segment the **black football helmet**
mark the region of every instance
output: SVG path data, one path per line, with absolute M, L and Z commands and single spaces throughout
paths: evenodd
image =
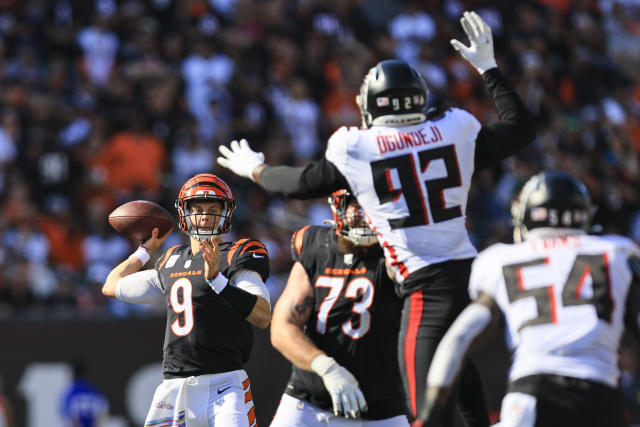
M 570 174 L 560 171 L 544 171 L 530 178 L 524 185 L 518 196 L 513 202 L 511 207 L 514 229 L 514 242 L 521 242 L 526 240 L 528 232 L 533 229 L 542 227 L 553 228 L 579 229 L 586 232 L 590 224 L 594 210 L 588 191 L 582 182 Z
M 377 235 L 366 225 L 361 207 L 359 212 L 353 213 L 349 217 L 347 212 L 349 204 L 355 199 L 347 190 L 343 189 L 334 192 L 328 199 L 333 215 L 333 221 L 325 221 L 331 223 L 336 230 L 337 234 L 342 236 L 349 240 L 358 246 L 370 246 L 378 243 Z
M 403 60 L 393 60 L 380 61 L 375 67 L 371 68 L 365 77 L 356 101 L 361 113 L 363 128 L 369 128 L 374 125 L 395 126 L 402 126 L 416 124 L 426 120 L 426 114 L 428 94 L 427 87 L 420 73 Z

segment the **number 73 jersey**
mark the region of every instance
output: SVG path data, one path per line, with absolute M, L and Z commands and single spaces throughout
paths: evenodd
M 364 258 L 342 252 L 337 245 L 337 237 L 334 229 L 317 226 L 307 226 L 297 231 L 292 238 L 292 258 L 302 264 L 314 289 L 314 302 L 313 311 L 305 326 L 305 333 L 317 347 L 324 351 L 355 376 L 373 414 L 383 412 L 386 418 L 404 413 L 404 403 L 396 351 L 400 319 L 401 300 L 394 293 L 394 283 L 388 278 L 381 250 L 378 246 Z M 286 393 L 328 410 L 332 407 L 331 399 L 320 377 L 314 373 L 294 368 Z
M 618 236 L 600 236 L 574 235 L 560 238 L 534 239 L 514 245 L 496 244 L 481 252 L 474 261 L 470 281 L 470 294 L 474 300 L 482 291 L 493 297 L 505 316 L 508 347 L 515 350 L 509 377 L 511 381 L 525 376 L 539 374 L 556 374 L 596 381 L 616 388 L 618 380 L 617 352 L 623 330 L 627 296 L 632 280 L 632 273 L 628 263 L 628 257 L 640 255 L 638 247 L 629 240 Z
M 343 175 L 366 213 L 370 226 L 377 234 L 399 282 L 407 278 L 410 273 L 428 265 L 454 259 L 473 258 L 477 253 L 468 236 L 465 223 L 467 199 L 475 162 L 475 140 L 481 128 L 480 123 L 469 113 L 460 109 L 450 109 L 437 119 L 406 127 L 374 126 L 370 129 L 340 128 L 330 138 L 325 156 Z

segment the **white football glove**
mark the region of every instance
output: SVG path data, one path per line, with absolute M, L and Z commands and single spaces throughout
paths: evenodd
M 234 139 L 230 144 L 230 149 L 222 145 L 219 146 L 219 151 L 224 157 L 217 157 L 217 163 L 222 166 L 229 169 L 239 176 L 245 177 L 255 181 L 253 175 L 253 170 L 258 166 L 264 164 L 265 157 L 262 152 L 255 152 L 250 148 L 248 143 L 245 139 L 241 139 L 239 143 Z
M 367 403 L 357 381 L 349 371 L 340 365 L 332 358 L 332 357 L 322 354 L 315 357 L 311 363 L 311 370 L 316 373 L 322 378 L 323 382 L 331 397 L 333 405 L 333 411 L 336 416 L 343 414 L 345 418 L 358 418 L 361 412 L 367 411 Z
M 493 42 L 491 29 L 477 13 L 466 11 L 460 21 L 463 29 L 469 38 L 470 42 L 469 48 L 459 41 L 455 39 L 450 40 L 451 45 L 459 52 L 461 56 L 477 69 L 481 75 L 488 70 L 497 67 L 494 55 Z

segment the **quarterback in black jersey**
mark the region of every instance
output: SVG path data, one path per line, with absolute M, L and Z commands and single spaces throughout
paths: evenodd
M 272 344 L 295 365 L 271 427 L 330 426 L 336 423 L 344 426 L 347 418 L 363 418 L 356 421 L 357 425 L 396 426 L 408 426 L 408 421 L 394 343 L 398 336 L 401 302 L 394 292 L 394 283 L 389 277 L 381 248 L 374 233 L 368 228 L 357 200 L 344 189 L 334 193 L 330 199 L 334 220 L 334 228 L 318 226 L 305 226 L 292 236 L 292 256 L 295 262 L 285 289 L 274 310 L 271 334 Z
M 243 239 L 232 242 L 222 242 L 221 236 L 230 230 L 230 222 L 235 205 L 231 191 L 224 181 L 212 174 L 198 174 L 183 185 L 175 204 L 178 211 L 180 229 L 190 236 L 190 245 L 170 247 L 158 260 L 154 269 L 139 271 L 150 258 L 149 254 L 159 248 L 169 234 L 159 237 L 158 230 L 128 258 L 110 272 L 102 290 L 105 295 L 133 303 L 144 303 L 166 300 L 167 318 L 163 362 L 163 383 L 158 386 L 144 426 L 205 426 L 216 425 L 250 427 L 256 425 L 256 420 L 249 380 L 243 366 L 250 354 L 253 338 L 251 324 L 264 329 L 269 325 L 271 315 L 269 295 L 264 283 L 269 275 L 268 253 L 264 245 L 257 240 Z

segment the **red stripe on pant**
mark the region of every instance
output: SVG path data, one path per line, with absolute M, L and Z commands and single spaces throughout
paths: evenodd
M 414 291 L 410 296 L 410 303 L 409 322 L 406 335 L 404 352 L 407 374 L 409 390 L 409 398 L 412 414 L 415 418 L 417 411 L 416 373 L 415 369 L 416 357 L 416 345 L 418 332 L 420 325 L 423 312 L 423 299 L 422 290 Z

